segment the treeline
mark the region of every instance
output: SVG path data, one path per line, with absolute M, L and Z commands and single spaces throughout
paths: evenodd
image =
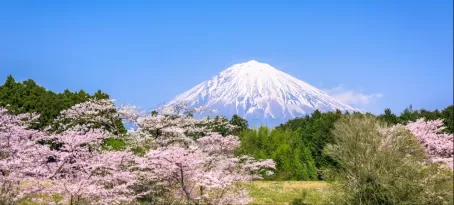
M 334 124 L 343 114 L 340 112 L 329 112 L 323 113 L 319 111 L 315 111 L 312 115 L 294 119 L 271 130 L 264 125 L 257 130 L 248 130 L 241 133 L 240 138 L 242 143 L 238 153 L 244 154 L 248 154 L 260 159 L 270 158 L 275 161 L 277 170 L 275 175 L 270 179 L 281 180 L 314 180 L 323 179 L 322 170 L 332 167 L 337 167 L 336 162 L 322 152 L 326 144 L 333 143 L 333 135 L 331 134 Z
M 264 159 L 271 158 L 276 162 L 277 173 L 270 179 L 281 180 L 322 180 L 326 178 L 325 170 L 331 170 L 339 168 L 338 162 L 324 152 L 326 145 L 335 143 L 332 131 L 336 122 L 344 116 L 355 115 L 373 116 L 373 114 L 367 113 L 366 114 L 358 113 L 324 112 L 316 111 L 311 114 L 300 118 L 296 118 L 278 126 L 273 129 L 263 126 L 256 130 L 245 130 L 240 134 L 241 146 L 238 151 L 238 154 L 248 154 L 258 158 Z M 399 115 L 392 113 L 390 109 L 385 109 L 384 114 L 376 116 L 378 120 L 389 125 L 404 124 L 423 118 L 427 120 L 443 119 L 446 133 L 453 133 L 454 108 L 452 104 L 441 111 L 436 110 L 432 111 L 424 110 L 413 110 L 411 106 L 407 108 Z
M 36 84 L 33 80 L 29 79 L 22 82 L 16 82 L 14 78 L 10 74 L 2 86 L 0 86 L 0 107 L 4 107 L 13 114 L 30 113 L 36 113 L 40 115 L 39 119 L 32 125 L 34 129 L 41 129 L 49 126 L 60 113 L 63 110 L 67 109 L 76 104 L 84 102 L 94 98 L 99 99 L 109 99 L 109 95 L 99 90 L 92 95 L 82 90 L 77 92 L 73 92 L 66 90 L 62 93 L 57 93 L 47 90 L 43 87 Z
M 409 122 L 413 122 L 419 118 L 423 118 L 427 120 L 443 119 L 443 123 L 446 128 L 445 131 L 447 133 L 454 133 L 454 105 L 451 105 L 440 111 L 438 109 L 431 111 L 423 109 L 417 110 L 413 110 L 411 105 L 407 108 L 399 115 L 394 114 L 389 108 L 385 109 L 383 114 L 379 116 L 380 119 L 392 125 L 397 124 L 405 124 Z

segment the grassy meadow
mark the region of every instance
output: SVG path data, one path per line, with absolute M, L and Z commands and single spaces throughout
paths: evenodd
M 309 204 L 314 205 L 323 204 L 326 198 L 325 197 L 329 190 L 329 185 L 327 182 L 319 181 L 253 181 L 245 184 L 250 196 L 255 200 L 249 204 L 254 205 L 300 205 Z M 40 204 L 26 199 L 17 203 L 20 205 L 38 205 Z M 42 199 L 49 202 L 54 201 L 53 197 L 43 196 Z M 299 203 L 294 203 L 300 200 Z
M 301 205 L 305 203 L 310 204 L 321 204 L 325 197 L 324 197 L 327 193 L 330 185 L 326 182 L 320 181 L 254 181 L 248 183 L 245 185 L 249 191 L 250 196 L 255 199 L 250 205 L 259 205 L 265 204 L 282 205 L 293 204 L 291 203 L 298 204 L 295 200 L 302 199 Z

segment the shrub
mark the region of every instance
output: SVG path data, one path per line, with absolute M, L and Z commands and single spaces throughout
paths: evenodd
M 453 187 L 451 170 L 442 168 L 437 164 L 429 163 L 425 152 L 417 140 L 404 126 L 400 125 L 390 128 L 378 121 L 376 117 L 365 115 L 344 116 L 336 123 L 333 132 L 335 143 L 327 146 L 325 152 L 339 163 L 338 187 L 343 197 L 332 196 L 335 204 L 362 204 L 366 205 L 381 204 L 452 204 L 452 197 Z

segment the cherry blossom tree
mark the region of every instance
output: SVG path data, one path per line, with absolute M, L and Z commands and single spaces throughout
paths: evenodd
M 127 122 L 134 124 L 137 128 L 135 131 L 139 131 L 142 133 L 146 133 L 155 139 L 155 144 L 158 146 L 166 146 L 172 144 L 188 145 L 193 140 L 201 137 L 210 132 L 219 131 L 220 127 L 226 130 L 227 132 L 232 131 L 237 128 L 237 126 L 231 125 L 225 117 L 208 118 L 208 117 L 200 119 L 194 118 L 193 114 L 202 110 L 204 110 L 202 107 L 189 109 L 183 102 L 173 107 L 165 107 L 161 109 L 161 113 L 146 113 L 137 111 L 134 106 L 122 106 L 119 110 L 123 119 Z
M 151 168 L 145 179 L 159 182 L 155 187 L 162 187 L 168 195 L 161 196 L 166 201 L 173 201 L 177 203 L 200 204 L 247 204 L 252 200 L 247 195 L 247 191 L 239 186 L 237 182 L 243 182 L 262 178 L 260 173 L 274 169 L 275 166 L 273 160 L 267 160 L 257 161 L 250 157 L 246 156 L 237 157 L 233 156 L 233 152 L 239 144 L 238 136 L 230 136 L 224 137 L 216 133 L 211 133 L 210 135 L 200 138 L 193 144 L 187 148 L 175 146 L 164 147 L 153 150 L 146 154 L 147 160 L 147 167 Z
M 447 163 L 450 168 L 453 169 L 454 141 L 453 134 L 449 134 L 443 133 L 444 128 L 442 120 L 425 121 L 424 119 L 418 119 L 417 121 L 409 123 L 406 127 L 418 140 L 426 150 L 432 162 L 440 162 Z
M 26 129 L 24 128 L 30 125 L 31 121 L 38 116 L 33 117 L 27 114 L 13 115 L 9 113 L 6 109 L 0 107 L 0 204 L 12 204 L 19 199 L 19 195 L 20 193 L 18 188 L 22 178 L 27 177 L 22 175 L 18 175 L 20 170 L 27 168 L 31 168 L 35 166 L 37 162 L 31 159 L 23 160 L 20 156 L 24 154 L 33 158 L 36 148 L 36 144 L 30 141 L 30 140 L 38 137 L 40 132 Z
M 147 170 L 141 174 L 141 188 L 148 191 L 147 199 L 157 203 L 198 204 L 246 204 L 251 201 L 245 189 L 238 183 L 262 178 L 262 174 L 271 174 L 276 164 L 271 160 L 255 160 L 249 156 L 234 157 L 233 152 L 240 144 L 238 136 L 223 136 L 216 132 L 216 126 L 225 125 L 225 129 L 235 129 L 234 125 L 227 125 L 228 121 L 221 118 L 211 118 L 196 119 L 187 111 L 182 111 L 184 107 L 176 111 L 169 109 L 164 114 L 133 114 L 134 110 L 127 106 L 127 109 L 121 109 L 120 113 L 129 113 L 123 116 L 133 116 L 128 118 L 137 125 L 137 130 L 151 135 L 156 148 L 151 150 L 146 154 L 142 169 Z
M 135 177 L 130 167 L 136 164 L 135 157 L 131 152 L 121 151 L 104 151 L 99 148 L 105 136 L 102 131 L 97 130 L 82 134 L 78 132 L 67 132 L 60 134 L 45 136 L 45 138 L 55 140 L 63 145 L 57 150 L 52 150 L 51 155 L 41 155 L 48 159 L 44 165 L 43 172 L 47 179 L 51 180 L 51 187 L 40 186 L 41 192 L 52 194 L 56 194 L 64 196 L 64 200 L 68 201 L 72 204 L 87 203 L 83 200 L 93 200 L 98 201 L 98 204 L 113 204 L 123 202 L 130 202 L 135 200 L 135 194 L 129 187 L 135 184 Z
M 1 149 L 0 160 L 0 183 L 2 187 L 2 195 L 8 194 L 8 199 L 11 203 L 25 197 L 37 202 L 48 203 L 39 195 L 59 196 L 59 202 L 69 204 L 87 204 L 88 202 L 96 204 L 118 204 L 122 202 L 135 202 L 136 194 L 129 187 L 135 183 L 135 176 L 131 170 L 140 161 L 130 152 L 108 152 L 100 150 L 100 144 L 106 136 L 102 130 L 94 130 L 84 133 L 72 131 L 67 131 L 57 134 L 47 135 L 39 131 L 27 130 L 22 115 L 16 116 L 8 114 L 5 110 L 0 109 L 0 145 Z M 47 144 L 42 142 L 46 140 L 51 140 L 62 145 L 57 149 L 53 149 Z
M 51 129 L 57 130 L 55 131 L 60 132 L 70 129 L 75 130 L 74 128 L 82 125 L 86 128 L 91 129 L 102 129 L 112 133 L 118 135 L 125 133 L 126 131 L 121 122 L 121 117 L 116 106 L 114 105 L 114 101 L 109 99 L 94 99 L 78 104 L 77 104 L 66 110 L 61 111 L 61 112 L 57 119 L 55 119 L 53 125 L 55 126 Z
M 222 118 L 214 118 L 196 119 L 190 114 L 195 111 L 179 111 L 175 114 L 149 114 L 139 111 L 133 106 L 123 106 L 118 110 L 110 100 L 94 100 L 76 105 L 67 110 L 61 112 L 61 116 L 55 120 L 58 129 L 54 132 L 39 131 L 26 129 L 34 119 L 33 115 L 12 115 L 0 107 L 0 194 L 3 204 L 12 204 L 21 199 L 27 198 L 40 203 L 63 204 L 112 204 L 137 203 L 137 198 L 146 199 L 151 196 L 153 201 L 161 203 L 218 204 L 245 204 L 251 201 L 246 191 L 238 183 L 261 178 L 262 174 L 271 174 L 275 163 L 271 160 L 255 160 L 248 156 L 235 157 L 233 153 L 240 143 L 238 137 L 229 135 L 225 136 L 212 131 L 217 131 L 217 126 L 221 125 L 228 130 L 233 128 Z M 129 146 L 126 151 L 114 151 L 104 150 L 102 146 L 106 139 L 113 136 L 123 138 Z M 121 132 L 121 127 L 115 122 L 119 119 L 132 122 L 135 126 L 126 133 Z M 137 146 L 146 147 L 142 157 L 130 152 Z M 48 201 L 52 195 L 54 200 Z

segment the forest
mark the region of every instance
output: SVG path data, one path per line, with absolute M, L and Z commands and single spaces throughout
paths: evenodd
M 332 191 L 317 202 L 310 202 L 303 198 L 293 200 L 295 204 L 453 204 L 453 157 L 454 105 L 438 110 L 414 110 L 411 105 L 397 115 L 387 108 L 380 116 L 369 113 L 314 112 L 310 115 L 290 120 L 275 127 L 260 126 L 252 129 L 246 120 L 235 114 L 230 120 L 223 116 L 212 118 L 195 119 L 192 115 L 204 108 L 189 108 L 183 104 L 158 112 L 146 112 L 131 105 L 115 105 L 109 95 L 99 90 L 92 94 L 83 91 L 56 93 L 38 85 L 31 79 L 17 83 L 12 76 L 8 76 L 0 91 L 0 204 L 118 204 L 250 204 L 254 201 L 243 184 L 253 181 L 324 181 L 329 183 Z M 134 125 L 130 129 L 125 123 Z

